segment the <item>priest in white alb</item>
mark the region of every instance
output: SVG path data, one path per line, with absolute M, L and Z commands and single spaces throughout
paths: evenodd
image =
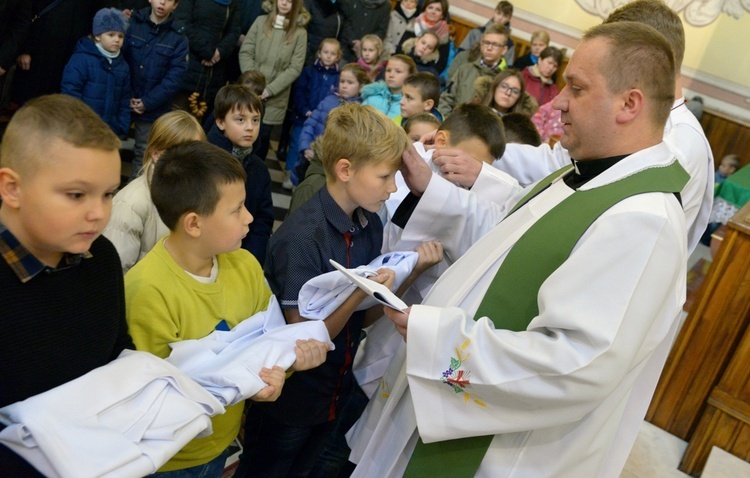
M 553 103 L 562 113 L 564 135 L 561 141 L 573 159 L 572 165 L 509 197 L 505 206 L 484 201 L 429 171 L 413 151 L 405 153 L 403 174 L 413 194 L 421 197 L 406 227 L 416 227 L 442 241 L 446 254 L 459 260 L 443 274 L 423 302 L 402 313 L 388 309 L 387 314 L 407 340 L 405 361 L 393 365 L 359 423 L 350 431 L 351 460 L 358 464 L 353 477 L 618 477 L 644 415 L 676 329 L 685 294 L 686 254 L 685 216 L 678 196 L 689 177 L 662 140 L 663 128 L 674 99 L 674 59 L 668 42 L 653 28 L 628 21 L 596 26 L 587 32 L 565 71 L 567 85 Z

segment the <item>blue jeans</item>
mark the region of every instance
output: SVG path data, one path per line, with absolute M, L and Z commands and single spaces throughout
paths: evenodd
M 219 456 L 204 464 L 189 468 L 178 470 L 161 472 L 157 472 L 149 476 L 156 478 L 221 478 L 224 470 L 226 461 L 228 457 L 229 453 L 228 449 L 222 452 Z

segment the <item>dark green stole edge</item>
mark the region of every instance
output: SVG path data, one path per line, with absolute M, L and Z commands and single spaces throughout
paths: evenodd
M 476 313 L 474 318 L 489 317 L 497 328 L 518 331 L 526 330 L 531 320 L 538 315 L 537 295 L 542 284 L 568 257 L 584 233 L 601 214 L 622 200 L 635 195 L 651 192 L 677 193 L 682 190 L 690 176 L 675 160 L 670 166 L 648 168 L 613 183 L 589 190 L 575 192 L 542 217 L 526 231 L 512 247 L 492 281 Z M 425 444 L 420 437 L 404 474 L 404 478 L 420 478 L 442 476 L 458 478 L 475 476 L 494 436 L 488 435 Z M 541 181 L 511 210 L 510 215 L 573 167 L 569 166 L 553 173 Z

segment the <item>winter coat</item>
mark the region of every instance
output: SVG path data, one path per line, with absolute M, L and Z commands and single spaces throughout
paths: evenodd
M 237 0 L 232 0 L 228 6 L 221 5 L 213 0 L 181 0 L 173 15 L 175 20 L 185 25 L 185 34 L 188 38 L 190 54 L 189 59 L 188 72 L 183 81 L 181 90 L 188 92 L 198 92 L 207 98 L 212 99 L 220 87 L 225 84 L 225 60 L 230 57 L 239 39 L 241 19 L 237 9 Z M 201 64 L 202 60 L 211 60 L 218 49 L 221 60 L 210 68 Z
M 418 8 L 411 16 L 407 18 L 401 7 L 400 1 L 390 13 L 390 19 L 384 43 L 384 50 L 390 54 L 395 54 L 402 41 L 402 38 L 407 31 L 413 32 L 413 27 L 414 21 L 418 14 Z
M 294 87 L 294 99 L 293 103 L 294 115 L 293 121 L 295 125 L 302 126 L 306 119 L 308 118 L 307 113 L 312 112 L 321 101 L 333 93 L 337 90 L 340 73 L 339 68 L 337 64 L 329 68 L 324 67 L 318 60 L 314 64 L 304 68 Z
M 390 90 L 385 81 L 378 81 L 364 86 L 361 91 L 363 105 L 369 105 L 374 107 L 379 111 L 385 114 L 391 118 L 394 118 L 400 115 L 400 102 L 402 95 L 401 93 L 393 94 Z
M 307 46 L 307 33 L 304 27 L 309 21 L 310 15 L 305 9 L 301 9 L 293 37 L 289 42 L 285 41 L 287 32 L 281 29 L 272 29 L 270 35 L 266 36 L 264 27 L 269 16 L 265 15 L 258 17 L 248 32 L 240 49 L 239 56 L 241 71 L 257 70 L 264 74 L 267 82 L 266 90 L 271 94 L 266 100 L 263 124 L 270 125 L 282 124 L 286 111 L 292 84 L 300 75 L 304 64 Z
M 295 210 L 315 195 L 326 183 L 326 179 L 325 170 L 320 159 L 316 156 L 311 160 L 304 179 L 294 191 L 290 202 L 289 209 L 287 213 L 287 217 Z
M 113 200 L 111 218 L 103 233 L 113 244 L 117 250 L 121 260 L 123 275 L 151 250 L 158 240 L 169 233 L 169 229 L 162 221 L 151 198 L 149 179 L 143 174 L 130 182 L 117 193 Z
M 183 34 L 185 29 L 183 25 L 169 18 L 160 24 L 154 24 L 150 19 L 151 7 L 147 8 L 132 13 L 123 48 L 123 54 L 130 67 L 132 97 L 141 99 L 145 107 L 144 114 L 133 114 L 133 119 L 139 121 L 152 122 L 171 109 L 173 98 L 182 85 L 188 70 L 188 40 Z
M 481 76 L 488 76 L 494 78 L 498 73 L 506 68 L 505 60 L 501 59 L 500 63 L 494 68 L 490 68 L 484 65 L 481 58 L 473 62 L 462 65 L 451 79 L 446 89 L 441 95 L 438 108 L 443 115 L 447 117 L 457 105 L 470 102 L 474 95 L 474 83 L 477 78 Z
M 383 39 L 385 38 L 389 22 L 391 7 L 390 1 L 384 0 L 347 0 L 342 2 L 341 8 L 345 18 L 344 28 L 342 34 L 341 40 L 344 53 L 344 58 L 349 62 L 356 61 L 357 56 L 353 52 L 352 47 L 355 40 L 360 40 L 365 34 L 374 34 Z
M 439 79 L 440 73 L 437 68 L 440 60 L 440 51 L 436 48 L 431 54 L 424 57 L 417 57 L 413 52 L 416 41 L 416 38 L 412 38 L 405 41 L 401 46 L 403 53 L 413 59 L 419 72 L 426 72 L 431 73 Z
M 310 15 L 310 20 L 306 27 L 308 38 L 308 45 L 305 63 L 307 65 L 313 64 L 316 59 L 317 49 L 324 38 L 333 38 L 340 39 L 343 30 L 344 20 L 344 16 L 341 10 L 341 1 L 321 0 L 304 0 L 303 3 Z
M 246 191 L 245 206 L 253 217 L 249 232 L 242 242 L 242 248 L 247 250 L 253 254 L 260 264 L 264 263 L 268 241 L 271 235 L 274 221 L 271 191 L 271 178 L 267 167 L 263 161 L 257 156 L 250 154 L 242 160 L 242 165 L 247 175 L 245 186 Z M 233 149 L 232 143 L 214 123 L 207 136 L 207 141 L 231 153 Z
M 549 81 L 545 81 L 540 77 L 534 74 L 532 70 L 533 67 L 527 67 L 522 71 L 526 92 L 528 93 L 536 99 L 539 105 L 543 105 L 553 100 L 559 93 L 559 89 L 555 83 L 550 80 Z
M 85 37 L 80 39 L 74 52 L 64 70 L 61 86 L 61 92 L 80 99 L 94 110 L 110 127 L 119 136 L 123 136 L 127 133 L 130 123 L 130 74 L 128 65 L 121 54 L 114 58 L 111 63 L 98 49 L 92 39 Z
M 329 114 L 332 109 L 346 102 L 351 101 L 360 102 L 363 100 L 359 96 L 347 99 L 342 98 L 336 94 L 331 94 L 324 98 L 318 105 L 312 113 L 310 117 L 305 120 L 299 140 L 299 151 L 301 153 L 310 148 L 310 144 L 319 136 L 323 134 L 325 128 L 325 124 Z

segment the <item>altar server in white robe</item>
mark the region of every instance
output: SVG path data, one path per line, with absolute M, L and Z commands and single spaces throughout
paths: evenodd
M 482 200 L 430 172 L 413 153 L 405 154 L 403 172 L 411 190 L 421 198 L 408 225 L 432 231 L 452 257 L 461 258 L 439 279 L 423 304 L 401 313 L 388 309 L 387 314 L 407 340 L 406 360 L 385 394 L 377 394 L 350 435 L 351 461 L 358 463 L 354 477 L 430 476 L 533 477 L 618 477 L 632 446 L 672 340 L 685 294 L 686 244 L 684 215 L 677 195 L 689 177 L 662 140 L 662 130 L 674 98 L 674 59 L 666 39 L 652 28 L 630 21 L 592 27 L 576 50 L 565 73 L 567 85 L 553 104 L 562 114 L 564 135 L 560 140 L 574 159 L 575 172 L 565 174 L 507 216 L 507 208 Z M 556 250 L 568 224 L 590 214 L 591 199 L 581 208 L 560 213 L 566 202 L 616 188 L 646 174 L 675 174 L 666 188 L 627 197 L 592 218 L 553 270 L 534 289 L 531 304 L 535 311 L 520 328 L 518 318 L 506 312 L 530 291 L 506 279 L 504 287 L 493 287 L 513 256 L 527 259 L 515 276 L 520 284 L 549 260 L 545 251 Z M 541 240 L 530 231 L 549 220 L 564 224 Z M 491 298 L 499 295 L 511 298 L 499 307 Z M 520 196 L 514 195 L 507 203 L 514 206 Z

